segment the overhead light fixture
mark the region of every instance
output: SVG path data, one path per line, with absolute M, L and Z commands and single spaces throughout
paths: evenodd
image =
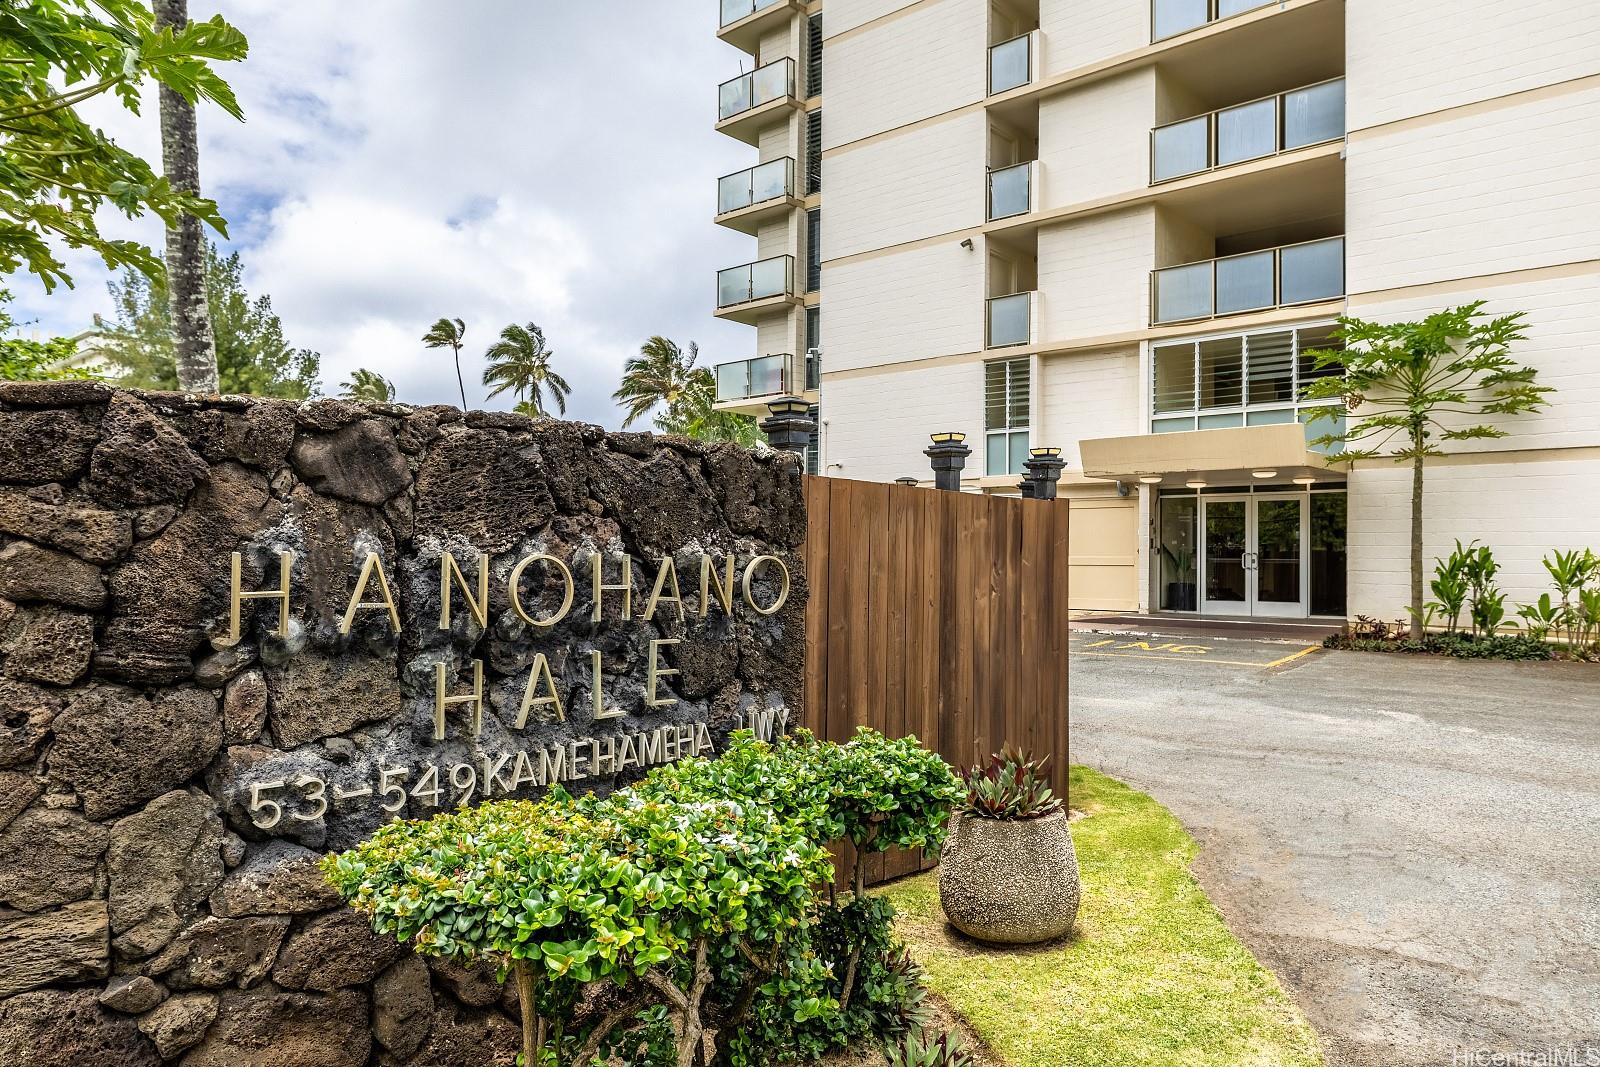
M 1141 475 L 1138 480 L 1144 484 L 1159 484 L 1164 480 L 1164 476 L 1160 475 Z
M 1294 484 L 1305 486 L 1309 486 L 1316 483 L 1316 477 L 1309 475 L 1301 475 L 1293 479 Z
M 1197 490 L 1205 488 L 1208 484 L 1206 481 L 1199 479 L 1188 480 L 1185 484 L 1188 488 Z
M 1277 470 L 1267 469 L 1257 470 L 1252 472 L 1254 477 L 1260 479 L 1268 479 L 1276 477 L 1278 473 Z

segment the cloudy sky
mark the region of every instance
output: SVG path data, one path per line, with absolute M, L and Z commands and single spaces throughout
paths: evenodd
M 754 163 L 753 149 L 712 132 L 717 83 L 740 73 L 743 54 L 715 39 L 717 0 L 419 0 L 368 5 L 320 0 L 191 0 L 191 18 L 219 11 L 250 38 L 250 58 L 223 68 L 247 115 L 242 125 L 211 107 L 200 112 L 202 185 L 223 209 L 252 294 L 270 294 L 291 343 L 321 351 L 323 388 L 331 394 L 356 366 L 376 369 L 395 382 L 400 400 L 414 403 L 459 402 L 449 353 L 424 349 L 418 339 L 438 316 L 462 317 L 468 326 L 464 365 L 469 405 L 509 408 L 511 397 L 484 403 L 481 352 L 509 321 L 541 325 L 573 390 L 567 415 L 616 427 L 621 417 L 610 400 L 624 360 L 650 333 L 699 342 L 707 364 L 748 355 L 751 331 L 713 319 L 714 271 L 754 257 L 752 240 L 712 225 L 716 177 Z M 104 268 L 93 256 L 68 258 L 77 288 L 45 296 L 28 278 L 12 278 L 18 320 L 37 317 L 40 332 L 74 333 L 111 309 Z M 142 120 L 104 109 L 93 116 L 127 146 L 159 162 L 158 126 L 153 91 Z M 106 227 L 160 248 L 160 228 L 118 219 Z

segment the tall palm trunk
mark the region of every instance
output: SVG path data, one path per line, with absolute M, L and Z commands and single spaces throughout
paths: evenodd
M 1410 566 L 1411 634 L 1413 640 L 1421 640 L 1423 636 L 1424 573 L 1423 568 L 1423 520 L 1424 456 L 1421 450 L 1422 440 L 1417 436 L 1414 440 L 1415 453 L 1413 457 L 1412 483 Z
M 205 286 L 206 247 L 200 219 L 183 213 L 175 226 L 167 227 L 165 253 L 174 340 L 176 372 L 180 389 L 205 393 L 219 392 L 216 352 Z M 160 109 L 164 174 L 176 190 L 199 194 L 198 150 L 195 107 L 164 84 L 160 88 Z M 157 27 L 182 27 L 188 24 L 187 0 L 152 0 Z

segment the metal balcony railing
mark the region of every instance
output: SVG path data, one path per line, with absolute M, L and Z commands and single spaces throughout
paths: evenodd
M 723 214 L 793 195 L 795 160 L 791 157 L 785 157 L 727 175 L 718 180 L 717 193 L 717 214 Z
M 717 271 L 717 307 L 721 309 L 756 300 L 783 295 L 791 295 L 793 291 L 793 257 L 788 254 Z
M 1344 238 L 1340 236 L 1160 269 L 1152 272 L 1152 325 L 1167 324 L 1334 299 L 1345 295 Z
M 715 369 L 718 402 L 733 401 L 754 397 L 777 395 L 792 395 L 797 392 L 794 376 L 794 358 L 791 353 L 773 354 L 717 365 Z
M 719 85 L 719 120 L 725 120 L 777 99 L 795 96 L 795 66 L 792 58 L 784 57 Z
M 1157 41 L 1251 10 L 1265 6 L 1273 0 L 1152 0 L 1151 19 L 1153 41 Z
M 1033 80 L 1036 30 L 992 46 L 989 50 L 989 95 L 997 94 L 1027 84 Z
M 986 348 L 996 348 L 1030 344 L 1032 340 L 1032 317 L 1033 292 L 1025 292 L 988 299 L 986 309 Z
M 1157 127 L 1151 133 L 1151 185 L 1303 147 L 1339 140 L 1345 135 L 1345 83 L 1342 77 Z
M 783 0 L 721 0 L 719 28 L 728 26 L 757 12 L 773 6 Z
M 1032 210 L 1033 173 L 1035 168 L 1035 160 L 1007 167 L 991 170 L 988 174 L 988 219 L 992 221 L 1027 213 Z

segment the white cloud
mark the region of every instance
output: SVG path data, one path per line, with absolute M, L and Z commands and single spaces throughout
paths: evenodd
M 608 398 L 627 355 L 651 332 L 699 342 L 712 362 L 744 356 L 752 348 L 749 328 L 717 322 L 710 314 L 716 269 L 754 256 L 750 239 L 710 224 L 716 176 L 754 162 L 750 150 L 711 131 L 716 83 L 739 72 L 740 55 L 715 40 L 716 0 L 640 0 L 415 2 L 363 5 L 234 0 L 218 6 L 251 39 L 251 57 L 228 72 L 247 114 L 243 125 L 210 108 L 201 114 L 203 183 L 223 207 L 252 292 L 270 294 L 291 342 L 322 351 L 324 388 L 331 392 L 358 365 L 384 372 L 408 402 L 448 402 L 458 394 L 449 353 L 424 349 L 418 339 L 437 316 L 465 318 L 469 343 L 463 359 L 469 402 L 481 404 L 481 351 L 507 322 L 535 321 L 546 330 L 560 370 L 574 386 L 570 415 L 616 425 L 620 418 Z M 16 279 L 20 309 L 40 316 L 42 329 L 80 330 L 94 311 L 110 312 L 103 267 L 75 255 L 76 292 L 46 298 Z M 158 147 L 153 107 L 141 121 L 103 110 L 95 116 L 123 142 L 155 159 Z M 158 227 L 118 222 L 114 227 L 159 244 Z

